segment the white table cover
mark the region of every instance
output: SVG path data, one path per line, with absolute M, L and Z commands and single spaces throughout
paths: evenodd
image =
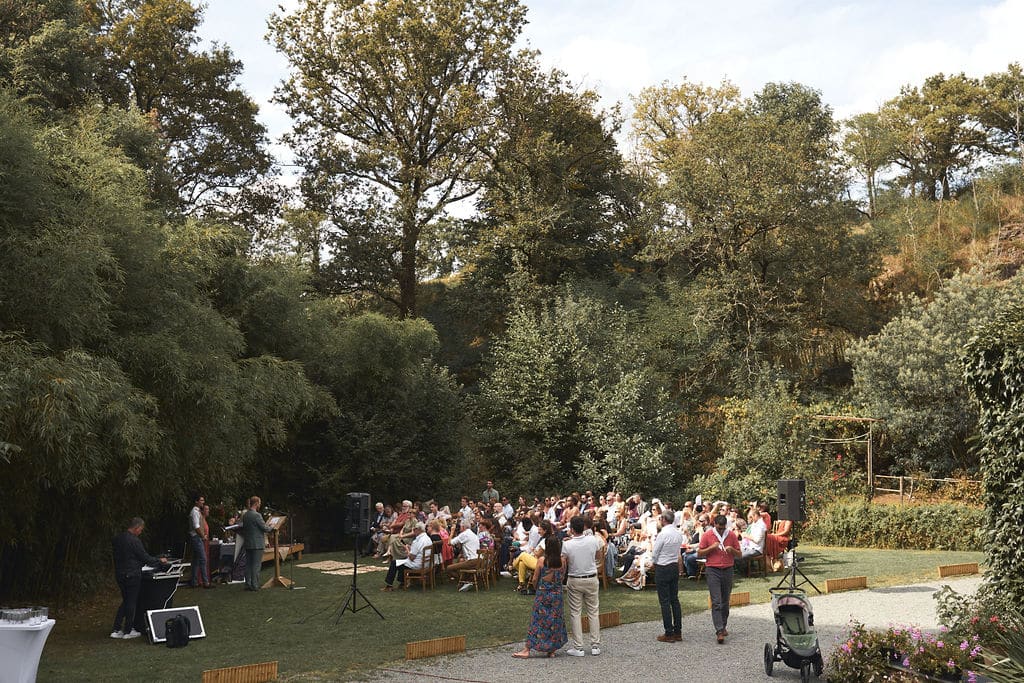
M 55 619 L 47 619 L 44 623 L 29 625 L 0 623 L 0 683 L 33 683 L 36 679 L 41 654 L 48 636 L 55 624 Z

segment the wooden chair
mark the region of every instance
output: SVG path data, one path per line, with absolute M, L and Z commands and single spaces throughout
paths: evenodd
M 696 561 L 698 565 L 698 569 L 695 581 L 700 582 L 701 578 L 705 577 L 705 571 L 707 562 L 706 558 L 698 558 Z
M 470 583 L 474 586 L 474 590 L 478 591 L 481 583 L 487 588 L 489 587 L 488 580 L 488 575 L 493 556 L 493 552 L 489 550 L 481 550 L 478 556 L 477 562 L 475 568 L 463 568 L 459 570 L 458 582 L 460 585 L 464 583 Z
M 767 557 L 763 554 L 759 554 L 746 558 L 746 577 L 750 578 L 750 577 L 758 574 L 763 578 L 765 578 L 767 573 Z
M 444 571 L 445 563 L 442 550 L 443 546 L 443 541 L 437 541 L 432 543 L 431 552 L 433 560 L 433 575 L 432 582 L 436 581 L 436 577 Z
M 417 581 L 421 582 L 424 592 L 429 582 L 431 589 L 435 587 L 434 580 L 435 558 L 437 555 L 433 546 L 430 548 L 425 548 L 423 552 L 424 556 L 421 569 L 407 569 L 404 573 L 404 586 L 407 590 L 413 581 Z

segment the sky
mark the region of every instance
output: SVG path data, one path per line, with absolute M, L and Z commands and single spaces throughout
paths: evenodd
M 528 18 L 521 45 L 539 50 L 542 64 L 564 70 L 577 85 L 597 91 L 606 107 L 620 102 L 628 115 L 631 97 L 647 86 L 688 80 L 708 84 L 729 80 L 749 96 L 771 81 L 795 81 L 818 89 L 839 119 L 875 109 L 906 85 L 920 85 L 926 77 L 941 72 L 980 76 L 1005 69 L 1010 62 L 1024 62 L 1024 0 L 865 0 L 842 2 L 827 0 L 734 0 L 727 2 L 680 0 L 527 0 Z M 204 39 L 227 45 L 245 67 L 241 84 L 260 106 L 261 118 L 275 141 L 291 127 L 283 108 L 270 102 L 275 87 L 288 75 L 288 62 L 265 41 L 267 18 L 282 4 L 288 11 L 298 6 L 298 0 L 209 0 L 200 32 Z M 272 149 L 281 162 L 288 163 L 288 151 L 277 143 Z

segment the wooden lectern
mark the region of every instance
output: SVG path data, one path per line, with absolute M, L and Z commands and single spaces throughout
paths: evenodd
M 280 571 L 281 557 L 279 546 L 279 532 L 281 527 L 287 518 L 281 514 L 270 518 L 266 524 L 271 529 L 274 554 L 274 577 L 266 582 L 261 588 L 279 587 L 290 588 L 293 582 L 289 579 L 282 576 Z

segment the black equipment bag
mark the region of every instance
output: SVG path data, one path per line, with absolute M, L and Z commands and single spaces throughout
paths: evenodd
M 179 614 L 165 621 L 165 635 L 167 647 L 172 648 L 184 647 L 188 645 L 191 631 L 191 622 L 183 615 Z

